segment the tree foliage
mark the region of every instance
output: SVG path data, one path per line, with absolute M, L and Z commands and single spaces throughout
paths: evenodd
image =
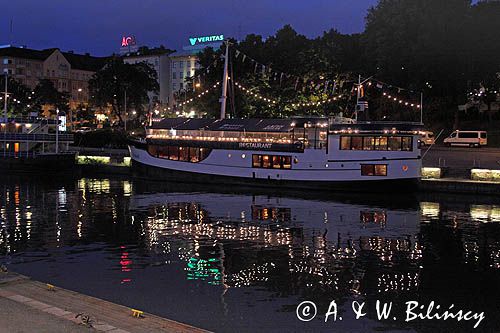
M 31 97 L 31 91 L 24 85 L 18 81 L 8 76 L 8 92 L 9 96 L 7 100 L 7 112 L 9 116 L 13 116 L 26 115 L 29 109 L 32 108 Z M 5 94 L 4 96 L 5 84 L 5 74 L 0 77 L 0 88 L 2 100 L 0 102 L 0 113 L 3 117 L 4 102 Z
M 144 115 L 145 105 L 149 105 L 150 102 L 148 92 L 157 92 L 159 88 L 156 71 L 146 63 L 128 64 L 123 62 L 123 58 L 113 57 L 108 63 L 89 80 L 90 103 L 94 106 L 104 108 L 110 107 L 114 116 L 118 117 L 122 124 L 125 105 L 125 97 L 126 95 L 127 110 L 134 108 L 139 117 Z
M 470 0 L 450 0 L 446 1 L 426 0 L 381 0 L 367 13 L 365 31 L 360 34 L 344 35 L 335 30 L 327 31 L 317 38 L 310 39 L 296 32 L 292 27 L 287 25 L 266 39 L 259 35 L 249 34 L 241 42 L 231 41 L 231 55 L 230 76 L 253 93 L 276 100 L 277 104 L 273 105 L 244 93 L 230 85 L 230 95 L 234 96 L 234 104 L 228 103 L 229 114 L 234 117 L 284 117 L 301 114 L 317 114 L 326 115 L 343 111 L 349 115 L 353 109 L 356 97 L 351 91 L 359 73 L 365 78 L 372 76 L 393 86 L 396 95 L 415 103 L 420 103 L 420 92 L 424 92 L 426 119 L 452 120 L 456 115 L 457 105 L 465 103 L 469 92 L 488 86 L 491 91 L 499 90 L 500 56 L 500 2 L 482 1 L 473 5 Z M 218 116 L 220 90 L 196 98 L 201 90 L 209 89 L 222 78 L 224 48 L 218 50 L 206 49 L 199 56 L 200 69 L 196 74 L 202 74 L 200 90 L 188 91 L 180 100 L 195 98 L 185 109 L 207 110 L 210 116 Z M 394 120 L 419 118 L 418 112 L 404 109 L 382 97 L 382 91 L 373 84 L 365 93 L 370 102 L 370 115 Z M 330 91 L 325 91 L 315 85 L 295 88 L 295 76 L 308 80 L 324 79 L 341 81 L 347 83 L 342 87 L 345 98 L 334 103 L 326 103 L 321 106 L 294 108 L 291 104 L 320 101 L 332 96 Z M 241 55 L 236 59 L 236 49 L 276 71 L 291 74 L 293 77 L 278 80 L 263 73 L 247 58 L 243 64 Z M 405 93 L 396 86 L 407 88 Z M 210 72 L 205 75 L 206 69 L 210 67 Z
M 33 92 L 33 101 L 34 105 L 38 110 L 42 108 L 42 106 L 47 105 L 51 105 L 51 112 L 54 113 L 58 109 L 61 111 L 65 112 L 69 110 L 69 107 L 68 103 L 69 97 L 68 93 L 63 92 L 59 92 L 55 87 L 52 81 L 48 79 L 41 79 L 35 88 Z

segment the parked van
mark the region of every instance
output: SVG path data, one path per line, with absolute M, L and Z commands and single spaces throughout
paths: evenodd
M 444 143 L 447 145 L 452 146 L 452 145 L 463 146 L 478 147 L 487 145 L 487 131 L 465 131 L 457 130 L 451 133 L 449 137 L 444 139 Z
M 429 146 L 434 144 L 435 142 L 435 137 L 433 132 L 429 131 L 420 131 L 421 137 L 419 141 L 420 141 L 421 146 Z

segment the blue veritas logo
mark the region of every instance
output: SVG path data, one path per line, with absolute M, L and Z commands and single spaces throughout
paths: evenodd
M 222 34 L 220 35 L 215 35 L 200 37 L 190 37 L 189 39 L 191 46 L 193 46 L 197 44 L 215 42 L 222 42 L 224 39 L 224 35 Z

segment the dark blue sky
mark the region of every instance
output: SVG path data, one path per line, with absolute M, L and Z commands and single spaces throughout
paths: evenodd
M 87 52 L 97 55 L 106 55 L 118 51 L 122 34 L 134 34 L 139 44 L 153 46 L 162 44 L 173 49 L 179 49 L 184 45 L 188 45 L 188 36 L 220 34 L 240 38 L 249 33 L 254 33 L 268 36 L 287 23 L 291 24 L 297 31 L 310 37 L 319 35 L 325 30 L 335 28 L 344 33 L 360 32 L 363 28 L 367 9 L 378 0 L 211 0 L 88 0 L 81 1 L 71 0 L 3 0 L 0 13 L 0 44 L 12 43 L 38 49 L 52 47 L 58 47 L 64 50 L 73 50 L 80 53 Z M 11 38 L 10 27 L 10 19 L 13 19 L 13 33 Z

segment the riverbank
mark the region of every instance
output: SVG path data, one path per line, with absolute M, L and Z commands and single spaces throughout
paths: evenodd
M 92 297 L 32 280 L 25 276 L 10 272 L 0 272 L 0 307 L 2 311 L 0 318 L 0 332 L 48 332 L 52 333 L 65 332 L 107 332 L 111 333 L 156 332 L 183 332 L 188 333 L 209 332 L 201 329 L 146 313 L 142 313 L 139 318 L 132 316 L 132 310 L 124 306 L 116 304 Z

